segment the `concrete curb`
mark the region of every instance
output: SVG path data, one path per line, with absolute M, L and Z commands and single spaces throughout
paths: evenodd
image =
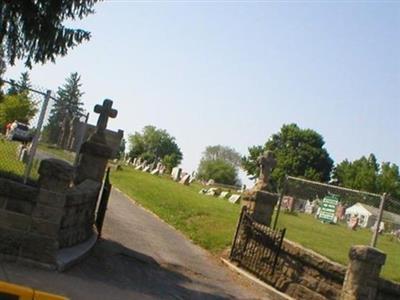
M 72 247 L 61 249 L 58 253 L 56 259 L 57 271 L 62 272 L 71 267 L 80 261 L 88 255 L 90 251 L 95 245 L 98 239 L 98 233 L 94 232 L 90 238 L 84 242 L 79 244 Z
M 274 300 L 295 300 L 295 299 L 277 290 L 273 287 L 267 284 L 246 271 L 240 268 L 228 260 L 224 259 L 225 258 L 220 258 L 222 262 L 226 265 L 233 271 L 241 275 L 245 276 L 245 277 L 259 285 L 267 291 L 267 296 L 268 294 L 269 299 Z

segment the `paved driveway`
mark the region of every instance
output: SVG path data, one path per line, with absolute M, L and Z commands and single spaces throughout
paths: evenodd
M 73 299 L 218 299 L 263 299 L 263 293 L 249 282 L 239 278 L 219 262 L 219 260 L 189 241 L 181 234 L 152 214 L 143 209 L 118 191 L 113 190 L 104 226 L 103 239 L 96 245 L 91 255 L 82 262 L 63 273 L 48 271 L 8 262 L 1 262 L 0 279 L 31 286 L 35 288 L 65 295 Z

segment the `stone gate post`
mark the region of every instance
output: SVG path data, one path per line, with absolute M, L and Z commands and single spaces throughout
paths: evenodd
M 387 255 L 377 249 L 367 246 L 354 246 L 350 249 L 349 256 L 350 260 L 342 289 L 341 300 L 374 300 L 376 299 L 379 276 L 381 269 L 385 262 Z

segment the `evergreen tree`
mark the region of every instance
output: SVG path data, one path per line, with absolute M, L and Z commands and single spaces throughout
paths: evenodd
M 74 116 L 80 116 L 84 111 L 82 107 L 84 102 L 81 102 L 81 97 L 85 93 L 81 92 L 81 88 L 82 84 L 80 82 L 81 78 L 76 71 L 75 73 L 71 73 L 70 77 L 66 79 L 66 83 L 61 87 L 58 88 L 57 95 L 57 100 L 54 104 L 52 109 L 50 113 L 49 121 L 45 129 L 45 136 L 47 136 L 47 141 L 50 143 L 56 143 L 58 139 L 60 132 L 62 122 L 67 118 L 71 121 Z
M 78 45 L 82 42 L 90 39 L 90 32 L 79 29 L 72 29 L 64 26 L 66 20 L 82 19 L 94 12 L 93 7 L 97 0 L 82 0 L 78 1 L 66 0 L 28 0 L 24 1 L 0 1 L 0 8 L 1 17 L 0 28 L 0 45 L 4 50 L 4 55 L 0 56 L 13 66 L 16 59 L 24 59 L 26 66 L 31 67 L 32 63 L 44 63 L 49 60 L 54 62 L 56 56 L 61 55 L 62 56 L 66 55 L 69 49 Z
M 10 80 L 11 84 L 7 92 L 8 95 L 10 95 L 24 94 L 28 95 L 29 93 L 29 89 L 31 86 L 31 84 L 29 74 L 28 72 L 23 72 L 22 74 L 21 72 L 20 78 L 18 82 L 13 81 L 15 80 Z

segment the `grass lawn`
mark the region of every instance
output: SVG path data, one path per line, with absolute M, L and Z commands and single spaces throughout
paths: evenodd
M 217 253 L 230 246 L 240 209 L 239 205 L 234 205 L 224 200 L 202 195 L 198 193 L 201 188 L 200 185 L 194 184 L 186 186 L 177 183 L 165 177 L 154 176 L 128 167 L 123 167 L 124 171 L 114 171 L 112 174 L 112 184 L 133 198 L 145 207 L 152 211 L 164 220 L 182 232 L 195 242 L 213 253 Z
M 0 172 L 6 176 L 11 176 L 22 177 L 25 169 L 25 165 L 21 161 L 17 160 L 17 149 L 20 142 L 8 141 L 0 138 Z
M 66 160 L 67 161 L 73 163 L 75 158 L 75 153 L 73 152 L 67 151 L 45 143 L 39 143 L 38 148 L 40 151 L 48 153 L 60 159 Z
M 198 194 L 202 186 L 197 184 L 193 184 L 189 186 L 184 186 L 173 181 L 166 177 L 158 177 L 124 166 L 122 171 L 113 171 L 112 176 L 112 184 L 117 187 L 186 235 L 196 243 L 216 254 L 230 246 L 240 212 L 240 206 L 232 204 L 225 200 Z M 369 244 L 371 237 L 371 232 L 367 230 L 350 231 L 345 225 L 335 225 L 323 224 L 311 216 L 303 214 L 294 215 L 282 213 L 278 222 L 278 226 L 287 228 L 287 238 L 315 251 L 333 260 L 346 265 L 348 261 L 348 252 L 352 244 Z M 387 254 L 387 261 L 383 271 L 383 276 L 389 279 L 400 281 L 400 242 L 390 240 L 389 236 L 380 236 L 377 247 Z

